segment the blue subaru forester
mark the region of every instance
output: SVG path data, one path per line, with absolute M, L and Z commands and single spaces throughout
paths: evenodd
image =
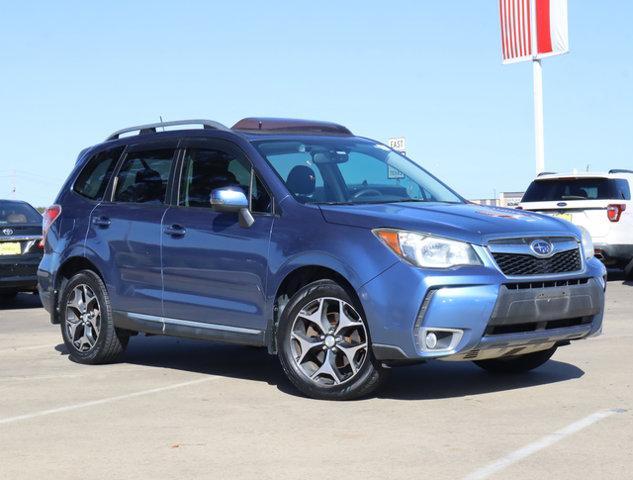
M 375 141 L 356 136 L 339 124 L 288 119 L 246 118 L 230 128 L 209 120 L 179 121 L 133 127 L 113 133 L 105 142 L 82 151 L 66 184 L 44 216 L 45 253 L 38 272 L 40 296 L 54 323 L 60 324 L 64 342 L 74 361 L 93 364 L 114 361 L 124 350 L 132 334 L 168 335 L 265 347 L 278 356 L 285 373 L 297 388 L 313 398 L 348 399 L 369 394 L 380 385 L 390 367 L 435 359 L 471 361 L 492 372 L 522 373 L 544 364 L 558 347 L 601 332 L 606 270 L 594 256 L 590 236 L 566 221 L 518 210 L 485 207 L 469 203 L 413 161 Z

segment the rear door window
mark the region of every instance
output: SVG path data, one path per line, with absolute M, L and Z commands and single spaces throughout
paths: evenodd
M 630 200 L 631 196 L 627 180 L 621 179 L 599 178 L 590 177 L 588 178 L 579 178 L 548 180 L 536 180 L 529 186 L 521 202 L 571 201 L 578 200 Z
M 73 189 L 76 193 L 89 199 L 98 201 L 102 199 L 117 162 L 125 147 L 118 147 L 118 148 L 106 150 L 95 154 L 86 164 L 75 182 Z
M 114 202 L 145 204 L 161 204 L 165 202 L 171 167 L 174 154 L 174 148 L 132 152 L 128 154 L 118 174 L 114 196 Z

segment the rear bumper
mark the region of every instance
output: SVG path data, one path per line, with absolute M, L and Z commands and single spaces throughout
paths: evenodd
M 601 331 L 604 303 L 604 266 L 592 258 L 578 275 L 542 280 L 534 283 L 509 281 L 496 269 L 471 267 L 432 274 L 400 263 L 362 287 L 360 296 L 368 321 L 376 358 L 385 361 L 405 361 L 430 359 L 469 360 L 515 354 L 526 353 L 594 335 Z M 448 342 L 445 349 L 431 350 L 424 345 L 424 335 L 433 332 L 452 332 L 456 343 Z
M 32 291 L 36 290 L 37 284 L 37 271 L 38 265 L 41 259 L 41 255 L 23 255 L 19 256 L 6 256 L 0 257 L 0 292 L 5 291 Z
M 627 245 L 618 245 L 597 243 L 593 246 L 596 252 L 596 257 L 607 266 L 618 267 L 625 267 L 633 258 L 633 244 Z

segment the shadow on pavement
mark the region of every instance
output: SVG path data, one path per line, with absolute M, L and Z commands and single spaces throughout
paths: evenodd
M 181 370 L 199 373 L 247 380 L 265 382 L 285 393 L 296 396 L 302 396 L 286 378 L 276 357 L 268 354 L 266 349 L 156 336 L 152 337 L 137 336 L 131 338 L 128 349 L 120 361 L 131 364 Z M 585 373 L 579 367 L 553 360 L 535 371 L 518 376 L 494 375 L 480 369 L 470 362 L 439 362 L 392 369 L 390 378 L 377 393 L 375 397 L 402 400 L 424 400 L 461 397 L 523 388 L 565 381 L 581 377 Z M 61 343 L 55 349 L 63 354 L 68 353 Z
M 43 308 L 39 298 L 39 295 L 30 293 L 20 293 L 14 298 L 3 298 L 0 294 L 0 310 L 19 310 L 24 309 Z
M 385 386 L 377 393 L 377 397 L 404 400 L 424 400 L 452 398 L 525 388 L 554 383 L 579 378 L 584 375 L 584 371 L 573 365 L 555 360 L 551 360 L 543 366 L 525 374 L 513 375 L 492 374 L 481 369 L 470 362 L 437 362 L 409 367 L 393 368 L 391 377 Z

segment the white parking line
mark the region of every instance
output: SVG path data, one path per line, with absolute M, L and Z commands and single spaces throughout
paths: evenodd
M 209 376 L 207 377 L 190 381 L 131 393 L 127 394 L 100 399 L 41 411 L 12 417 L 0 418 L 0 424 L 6 424 L 35 418 L 74 410 L 118 401 L 166 391 L 198 384 L 221 378 L 216 376 Z
M 7 353 L 15 352 L 32 350 L 39 349 L 50 348 L 50 349 L 54 348 L 58 345 L 56 344 L 48 344 L 44 345 L 27 346 L 21 347 L 14 347 L 0 350 L 0 354 Z
M 531 455 L 552 445 L 584 429 L 597 422 L 614 414 L 625 411 L 621 409 L 611 409 L 598 411 L 571 424 L 530 444 L 511 453 L 490 464 L 467 475 L 463 480 L 479 480 L 487 478 L 496 473 L 526 458 Z

